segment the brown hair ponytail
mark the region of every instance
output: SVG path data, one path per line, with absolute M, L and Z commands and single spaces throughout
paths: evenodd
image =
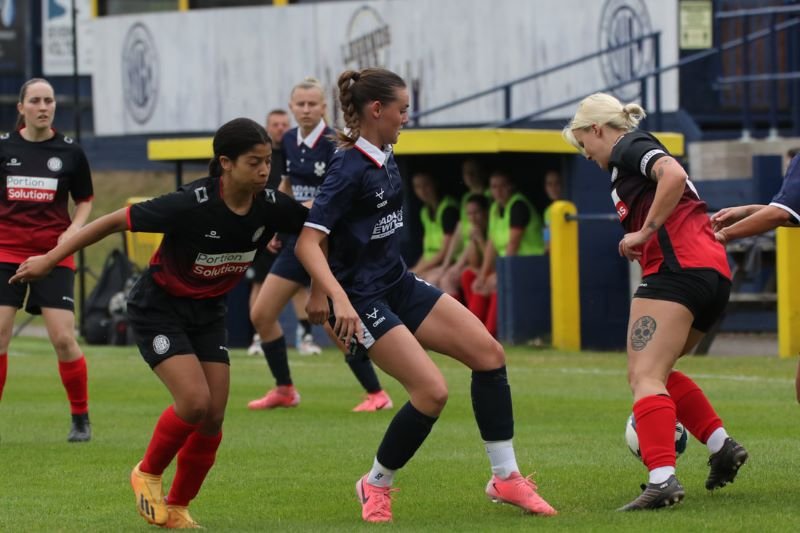
M 358 71 L 346 70 L 338 78 L 339 98 L 344 118 L 346 131 L 337 131 L 337 139 L 341 148 L 351 148 L 360 135 L 360 120 L 364 106 L 373 101 L 380 101 L 384 106 L 395 100 L 397 88 L 406 88 L 404 80 L 395 73 L 385 69 L 377 68 L 368 68 Z

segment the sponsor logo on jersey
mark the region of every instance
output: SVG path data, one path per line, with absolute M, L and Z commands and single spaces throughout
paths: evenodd
M 319 187 L 315 186 L 301 185 L 292 185 L 292 192 L 296 201 L 304 201 L 313 199 L 316 197 Z
M 375 195 L 376 197 L 377 198 L 381 200 L 377 205 L 376 203 L 376 208 L 380 209 L 388 204 L 388 200 L 384 200 L 383 198 L 385 193 L 382 187 L 380 191 L 376 191 Z
M 71 144 L 74 142 L 72 138 L 65 135 L 63 139 L 66 144 Z
M 253 241 L 251 242 L 256 242 L 263 234 L 265 230 L 265 226 L 260 226 L 254 233 L 251 239 Z
M 219 239 L 222 237 L 216 232 L 218 231 L 215 230 L 211 230 L 210 232 L 204 235 L 206 238 Z
M 19 166 L 22 164 L 21 160 L 20 160 L 16 158 L 12 158 L 4 164 L 8 167 L 14 167 Z
M 232 252 L 217 254 L 213 254 L 199 253 L 192 267 L 192 273 L 196 276 L 206 279 L 215 278 L 228 275 L 244 274 L 252 262 L 256 254 L 256 249 L 244 252 Z
M 58 157 L 52 157 L 48 159 L 47 164 L 47 168 L 53 172 L 58 172 L 63 168 L 63 164 L 62 160 Z
M 314 162 L 314 174 L 319 177 L 320 177 L 324 176 L 326 169 L 326 164 L 324 161 Z
M 397 229 L 403 227 L 403 213 L 402 209 L 399 209 L 382 217 L 375 225 L 372 232 L 371 241 L 388 237 L 394 234 Z
M 54 201 L 59 181 L 55 178 L 22 176 L 17 176 L 9 175 L 6 180 L 7 200 L 49 203 Z
M 629 209 L 627 205 L 622 201 L 617 192 L 615 188 L 611 192 L 612 199 L 614 203 L 617 213 L 621 221 L 625 220 L 629 214 Z
M 0 140 L 5 140 L 9 138 L 11 133 L 7 132 L 0 135 Z
M 277 203 L 276 192 L 272 189 L 265 189 L 265 196 L 266 200 L 270 203 L 275 204 Z
M 160 334 L 153 338 L 153 349 L 156 354 L 161 355 L 165 354 L 169 350 L 170 346 L 170 342 L 167 336 Z

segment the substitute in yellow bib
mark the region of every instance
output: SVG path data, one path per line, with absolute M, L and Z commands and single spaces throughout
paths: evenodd
M 437 184 L 430 174 L 422 172 L 415 174 L 412 178 L 412 184 L 415 195 L 422 201 L 423 205 L 420 214 L 423 230 L 423 247 L 422 256 L 417 263 L 411 270 L 420 277 L 432 284 L 438 286 L 441 277 L 446 269 L 445 258 L 447 251 L 454 236 L 459 219 L 459 208 L 457 202 L 449 196 L 443 196 L 439 193 Z

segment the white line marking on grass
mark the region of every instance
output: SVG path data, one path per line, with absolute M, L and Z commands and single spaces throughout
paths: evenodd
M 727 375 L 700 373 L 692 373 L 690 377 L 704 379 L 713 379 L 726 381 L 747 382 L 784 384 L 794 383 L 794 379 L 782 378 L 775 378 L 756 376 L 732 375 Z M 556 368 L 552 369 L 530 368 L 525 369 L 515 368 L 511 372 L 518 372 L 522 370 L 538 373 L 555 372 L 565 374 L 623 376 L 628 372 L 624 370 L 614 370 L 595 368 Z

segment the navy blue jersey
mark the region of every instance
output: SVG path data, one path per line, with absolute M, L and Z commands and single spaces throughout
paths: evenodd
M 325 125 L 323 120 L 315 128 L 305 139 L 300 137 L 299 127 L 287 131 L 282 140 L 285 159 L 285 168 L 284 175 L 288 177 L 292 186 L 293 195 L 296 200 L 301 202 L 314 199 L 324 179 L 336 148 L 335 143 L 328 137 L 334 134 L 333 130 Z
M 128 210 L 128 227 L 130 231 L 164 233 L 164 238 L 150 261 L 150 271 L 155 282 L 173 296 L 200 299 L 221 296 L 233 288 L 244 275 L 258 252 L 263 249 L 276 231 L 298 234 L 308 210 L 287 196 L 268 188 L 256 195 L 250 211 L 240 216 L 229 209 L 221 196 L 221 179 L 206 177 L 183 186 L 178 191 L 132 205 Z
M 791 223 L 796 224 L 800 224 L 800 154 L 792 159 L 785 175 L 781 189 L 774 197 L 769 205 L 783 209 L 792 215 Z
M 305 225 L 329 234 L 329 264 L 334 275 L 351 298 L 366 297 L 381 293 L 399 281 L 407 269 L 400 253 L 399 231 L 403 224 L 403 193 L 401 176 L 391 151 L 385 152 L 360 137 L 354 149 L 337 151 L 333 156 L 328 174 L 314 202 Z

